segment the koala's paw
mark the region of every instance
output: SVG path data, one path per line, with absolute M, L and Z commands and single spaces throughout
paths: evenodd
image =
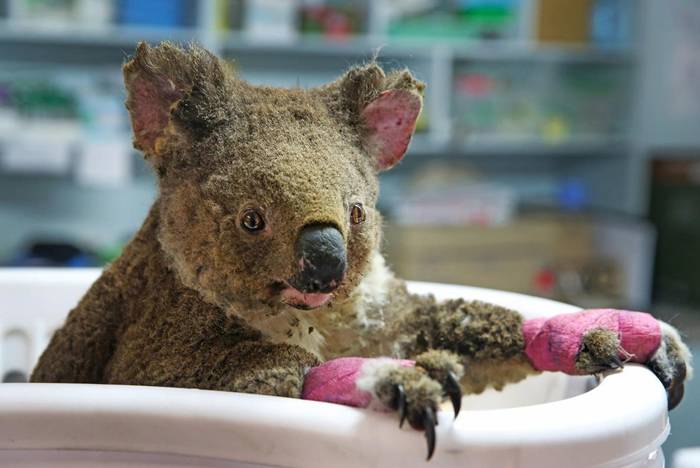
M 612 309 L 594 309 L 542 318 L 529 319 L 523 322 L 523 334 L 525 341 L 525 353 L 536 370 L 559 371 L 574 375 L 590 374 L 621 367 L 627 361 L 646 365 L 660 380 L 668 392 L 668 409 L 676 407 L 683 397 L 685 380 L 692 375 L 690 352 L 674 328 L 646 313 Z
M 583 374 L 594 374 L 613 369 L 623 368 L 624 362 L 621 356 L 621 347 L 620 340 L 617 333 L 606 329 L 600 328 L 587 331 L 582 339 L 581 347 L 576 357 L 575 365 L 577 370 Z M 627 359 L 623 352 L 623 358 Z
M 399 428 L 407 420 L 412 427 L 419 430 L 424 430 L 428 449 L 427 460 L 432 457 L 436 444 L 435 429 L 437 422 L 436 414 L 440 403 L 448 396 L 451 400 L 456 417 L 460 410 L 462 397 L 459 380 L 463 374 L 463 369 L 457 357 L 451 353 L 443 351 L 429 351 L 418 356 L 413 367 L 398 365 L 394 360 L 376 360 L 363 368 L 363 377 L 358 380 L 358 387 L 370 392 L 384 407 L 399 412 Z
M 682 341 L 676 329 L 663 322 L 659 322 L 661 330 L 661 340 L 657 349 L 644 364 L 657 376 L 666 389 L 668 398 L 668 410 L 674 409 L 682 400 L 684 393 L 684 382 L 692 374 L 691 361 L 691 355 L 687 347 Z M 622 345 L 618 333 L 607 329 L 600 328 L 590 330 L 583 336 L 581 346 L 576 358 L 576 368 L 580 373 L 593 374 L 613 369 L 622 368 L 627 361 L 638 362 L 632 354 L 627 353 Z
M 666 389 L 668 397 L 668 410 L 674 409 L 679 404 L 683 397 L 684 393 L 684 382 L 692 376 L 692 357 L 687 346 L 683 342 L 677 330 L 673 327 L 663 322 L 659 322 L 661 327 L 662 337 L 661 342 L 657 350 L 646 363 L 649 368 L 660 380 Z

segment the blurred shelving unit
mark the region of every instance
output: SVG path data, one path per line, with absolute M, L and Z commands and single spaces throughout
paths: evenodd
M 392 42 L 378 37 L 365 36 L 327 42 L 317 37 L 302 37 L 289 41 L 251 39 L 240 33 L 206 39 L 207 33 L 199 29 L 172 29 L 112 26 L 100 29 L 84 27 L 47 29 L 29 25 L 18 25 L 6 20 L 0 23 L 0 57 L 2 62 L 25 66 L 48 65 L 75 66 L 79 68 L 118 66 L 127 59 L 139 41 L 154 43 L 166 40 L 183 43 L 192 42 L 206 43 L 209 49 L 233 60 L 243 76 L 259 77 L 260 72 L 275 73 L 282 84 L 307 86 L 321 84 L 353 64 L 375 58 L 391 66 L 408 66 L 428 83 L 428 111 L 436 122 L 426 138 L 416 138 L 421 142 L 412 146 L 417 153 L 457 153 L 464 156 L 497 154 L 540 153 L 545 157 L 574 154 L 609 152 L 604 137 L 549 142 L 532 138 L 523 142 L 509 140 L 461 145 L 450 144 L 453 70 L 459 64 L 486 63 L 519 63 L 557 65 L 575 64 L 631 66 L 635 60 L 631 51 L 598 49 L 589 47 L 543 46 L 521 42 L 496 41 L 486 44 L 481 41 L 454 42 L 441 41 L 431 44 L 406 40 Z M 624 137 L 616 134 L 610 141 L 618 149 Z M 299 76 L 309 76 L 309 82 L 300 83 Z
M 577 109 L 559 108 L 568 90 L 558 85 L 569 80 L 582 103 L 587 99 L 587 88 L 604 85 L 575 82 L 579 70 L 616 70 L 620 72 L 621 93 L 626 94 L 617 110 L 626 119 L 632 115 L 631 99 L 636 78 L 637 59 L 634 44 L 634 24 L 624 43 L 608 45 L 539 42 L 532 26 L 538 7 L 538 0 L 504 1 L 519 8 L 518 18 L 504 37 L 435 38 L 393 34 L 385 0 L 357 2 L 364 17 L 364 27 L 339 35 L 289 31 L 280 34 L 250 30 L 245 24 L 231 30 L 221 27 L 221 0 L 179 0 L 192 17 L 179 26 L 127 25 L 102 11 L 99 21 L 83 20 L 53 23 L 13 16 L 13 9 L 24 0 L 0 0 L 0 19 L 0 80 L 32 72 L 43 80 L 71 72 L 71 86 L 81 86 L 80 78 L 96 73 L 113 75 L 117 84 L 113 94 L 119 102 L 123 93 L 118 87 L 119 68 L 141 39 L 153 43 L 163 40 L 201 43 L 211 50 L 231 60 L 242 76 L 256 83 L 306 87 L 325 83 L 353 64 L 375 58 L 388 68 L 407 67 L 428 84 L 424 117 L 404 163 L 396 171 L 409 173 L 424 163 L 462 164 L 477 167 L 493 178 L 534 171 L 551 193 L 561 178 L 579 177 L 590 187 L 591 205 L 625 212 L 628 187 L 622 182 L 629 155 L 629 121 L 601 131 L 577 130 L 574 123 L 567 121 Z M 86 141 L 102 138 L 93 128 L 68 136 L 66 170 L 52 176 L 64 178 L 64 184 L 76 184 L 75 171 Z M 0 157 L 7 158 L 7 149 L 20 140 L 31 140 L 35 132 L 7 124 L 0 115 Z M 493 105 L 519 112 L 507 125 L 505 134 L 499 124 L 491 128 Z M 128 130 L 122 122 L 111 127 L 109 138 L 120 139 L 123 148 L 130 142 Z M 539 94 L 530 98 L 517 94 L 520 84 L 535 76 Z M 513 102 L 500 102 L 485 94 L 502 85 L 512 95 Z M 479 106 L 486 106 L 484 122 L 474 122 L 470 115 L 478 115 Z M 607 111 L 590 108 L 585 118 L 596 115 L 605 120 Z M 12 169 L 0 164 L 0 179 L 13 177 Z M 540 104 L 555 107 L 554 116 L 541 115 Z M 129 182 L 119 185 L 89 190 L 129 190 Z M 92 5 L 102 0 L 67 0 L 63 3 Z M 129 156 L 137 174 L 144 174 L 137 157 Z M 542 121 L 526 131 L 518 128 L 525 121 Z M 300 4 L 292 0 L 279 0 L 274 8 Z M 112 5 L 137 5 L 133 1 L 115 0 Z M 274 2 L 259 0 L 258 8 L 270 7 Z M 530 107 L 521 112 L 522 101 Z M 43 140 L 43 131 L 33 138 Z

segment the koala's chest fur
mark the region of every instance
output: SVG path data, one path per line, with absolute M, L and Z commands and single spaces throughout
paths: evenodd
M 400 281 L 396 279 L 386 266 L 380 253 L 375 252 L 372 257 L 370 270 L 348 299 L 342 302 L 331 302 L 328 306 L 312 311 L 298 310 L 290 307 L 271 317 L 265 314 L 266 310 L 252 308 L 242 309 L 232 307 L 227 311 L 228 315 L 243 318 L 248 325 L 260 331 L 265 339 L 275 343 L 285 343 L 300 346 L 322 359 L 346 355 L 362 355 L 379 351 L 389 352 L 392 350 L 377 350 L 386 343 L 381 338 L 386 330 L 386 317 L 394 312 L 391 308 L 393 295 L 401 292 Z

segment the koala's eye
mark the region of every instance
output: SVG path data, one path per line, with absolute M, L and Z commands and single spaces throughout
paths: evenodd
M 254 209 L 247 209 L 243 214 L 241 218 L 241 227 L 245 230 L 252 233 L 259 232 L 265 228 L 265 222 L 263 217 L 261 213 Z
M 360 203 L 354 203 L 351 207 L 350 216 L 352 224 L 356 225 L 362 223 L 366 220 L 366 214 L 363 205 Z

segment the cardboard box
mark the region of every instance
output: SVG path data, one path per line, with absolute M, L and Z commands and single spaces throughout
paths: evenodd
M 449 226 L 387 226 L 384 245 L 389 263 L 399 276 L 408 279 L 472 285 L 532 294 L 547 295 L 536 287 L 536 278 L 545 270 L 565 263 L 570 264 L 588 261 L 593 254 L 591 223 L 583 218 L 538 217 L 518 220 L 508 225 L 495 227 Z
M 590 19 L 593 0 L 539 0 L 536 18 L 536 37 L 539 42 L 560 43 L 587 43 L 590 36 Z

